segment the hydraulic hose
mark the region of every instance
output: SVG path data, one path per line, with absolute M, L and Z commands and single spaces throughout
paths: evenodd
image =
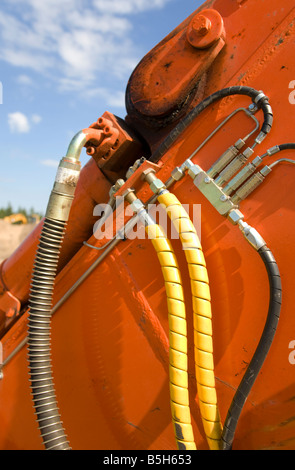
M 282 291 L 280 273 L 275 259 L 272 253 L 268 247 L 265 245 L 257 250 L 267 270 L 270 288 L 270 296 L 269 307 L 266 321 L 263 332 L 256 350 L 250 363 L 234 396 L 225 420 L 222 438 L 222 450 L 231 450 L 233 445 L 234 437 L 240 415 L 243 407 L 247 399 L 266 358 L 272 344 L 276 331 L 280 315 L 282 296 Z
M 52 298 L 60 250 L 65 230 L 65 223 L 49 219 L 45 219 L 35 260 L 29 303 L 30 307 L 28 333 L 28 342 L 29 364 L 33 399 L 36 413 L 45 447 L 48 450 L 54 449 L 67 450 L 69 447 L 60 418 L 52 377 L 50 356 L 51 348 L 50 341 Z
M 295 143 L 284 143 L 286 144 L 282 144 L 278 146 L 280 151 L 287 150 L 295 150 Z
M 82 149 L 90 137 L 93 130 L 88 134 L 84 131 L 79 132 L 71 141 L 66 156 L 61 160 L 47 207 L 34 264 L 29 302 L 28 337 L 28 356 L 30 381 L 33 400 L 42 439 L 46 450 L 71 450 L 60 418 L 53 379 L 51 360 L 51 323 L 54 283 L 56 275 L 60 251 L 66 226 L 81 168 L 79 157 Z
M 161 158 L 169 149 L 186 129 L 200 114 L 203 111 L 215 102 L 232 95 L 244 95 L 250 97 L 255 104 L 262 109 L 264 116 L 264 122 L 261 128 L 261 132 L 256 140 L 259 144 L 270 131 L 273 121 L 273 113 L 268 101 L 268 97 L 262 92 L 246 86 L 233 86 L 218 91 L 206 98 L 191 110 L 177 125 L 170 133 L 151 156 L 149 160 L 153 162 L 158 162 Z
M 175 195 L 163 189 L 158 197 L 158 202 L 164 206 L 171 220 L 179 235 L 185 254 L 188 266 L 191 283 L 193 309 L 194 315 L 195 368 L 200 410 L 204 429 L 210 450 L 221 450 L 221 444 L 222 426 L 217 401 L 217 397 L 215 385 L 212 331 L 212 320 L 211 301 L 207 268 L 199 238 L 189 216 Z
M 171 244 L 162 229 L 149 215 L 144 207 L 143 203 L 137 198 L 132 190 L 124 196 L 131 205 L 132 210 L 137 214 L 138 219 L 144 223 L 146 232 L 153 245 L 159 261 L 164 279 L 167 302 L 169 326 L 169 375 L 170 403 L 172 419 L 177 446 L 179 450 L 196 450 L 190 412 L 188 385 L 188 359 L 187 332 L 186 311 L 181 277 L 176 257 Z
M 295 150 L 295 143 L 283 143 L 285 144 L 275 145 L 275 146 L 268 149 L 260 158 L 261 159 L 263 159 L 269 156 L 271 156 L 276 154 L 279 152 L 289 150 Z
M 153 245 L 160 263 L 165 283 L 169 321 L 169 369 L 170 391 L 170 400 L 172 419 L 176 441 L 179 450 L 196 450 L 193 431 L 191 423 L 191 417 L 189 404 L 188 381 L 187 333 L 186 312 L 181 278 L 176 258 L 172 247 L 160 226 L 154 223 L 146 227 L 147 234 Z

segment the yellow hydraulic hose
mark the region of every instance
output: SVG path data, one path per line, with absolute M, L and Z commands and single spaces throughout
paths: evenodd
M 196 446 L 194 440 L 189 403 L 188 382 L 187 334 L 186 313 L 181 278 L 177 262 L 172 246 L 159 225 L 153 223 L 146 226 L 146 231 L 155 249 L 162 269 L 165 285 L 169 318 L 169 367 L 170 389 L 170 398 L 172 417 L 178 450 L 196 450 Z
M 182 205 L 174 194 L 164 190 L 158 198 L 159 203 L 163 205 L 179 235 L 187 259 L 189 272 L 191 283 L 194 318 L 195 367 L 200 410 L 205 433 L 210 450 L 217 450 L 221 449 L 221 444 L 222 426 L 217 403 L 217 397 L 215 385 L 212 332 L 212 320 L 211 301 L 207 269 L 200 241 L 194 226 Z

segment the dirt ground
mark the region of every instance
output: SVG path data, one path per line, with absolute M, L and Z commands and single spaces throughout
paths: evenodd
M 0 262 L 1 262 L 12 254 L 15 250 L 35 227 L 35 224 L 30 224 L 14 225 L 4 221 L 5 220 L 0 220 Z

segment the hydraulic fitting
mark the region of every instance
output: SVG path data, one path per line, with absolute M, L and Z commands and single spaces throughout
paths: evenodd
M 125 184 L 125 181 L 122 179 L 118 179 L 116 182 L 111 188 L 109 192 L 109 196 L 112 198 L 117 191 Z
M 48 204 L 45 217 L 47 218 L 66 222 L 68 220 L 70 211 L 81 169 L 81 163 L 77 160 L 75 161 L 66 157 L 61 159 L 57 172 L 55 180 Z
M 226 216 L 231 210 L 235 208 L 235 205 L 232 201 L 215 182 L 213 179 L 208 176 L 208 174 L 199 167 L 196 176 L 191 174 L 194 184 L 206 198 L 221 215 Z
M 249 163 L 231 180 L 228 183 L 223 189 L 224 193 L 228 195 L 229 195 L 245 182 L 255 171 L 262 161 L 262 157 L 257 156 L 251 163 Z
M 279 152 L 280 150 L 280 146 L 276 145 L 277 146 L 272 147 L 269 149 L 267 151 L 262 157 L 262 158 L 266 156 L 271 156 Z
M 190 159 L 187 159 L 180 167 L 176 167 L 171 173 L 171 177 L 174 181 L 178 181 L 183 177 L 185 176 L 185 172 L 188 171 L 188 173 L 194 180 L 194 178 L 201 170 L 201 168 L 197 165 L 193 163 Z
M 145 157 L 141 157 L 141 158 L 136 160 L 132 166 L 130 167 L 129 168 L 126 174 L 126 179 L 129 179 L 131 176 L 145 161 L 146 160 Z
M 212 178 L 213 178 L 218 174 L 236 157 L 239 152 L 240 149 L 245 145 L 245 141 L 243 139 L 239 139 L 234 145 L 229 147 L 221 156 L 211 167 L 208 171 L 207 174 Z
M 152 190 L 154 194 L 158 194 L 162 189 L 165 189 L 165 185 L 160 179 L 156 178 L 150 185 L 150 189 Z
M 45 217 L 54 220 L 66 222 L 69 218 L 69 214 L 74 196 L 81 169 L 80 156 L 82 150 L 88 141 L 100 135 L 97 129 L 88 128 L 77 133 L 70 142 L 66 155 L 60 162 L 57 172 L 54 185 L 50 196 L 46 212 Z
M 193 179 L 202 171 L 201 167 L 197 166 L 199 165 L 194 164 L 189 160 L 187 160 L 186 165 L 187 171 L 188 169 L 188 175 Z
M 166 189 L 166 187 L 164 183 L 159 179 L 156 176 L 154 170 L 148 170 L 144 172 L 143 173 L 143 179 L 150 185 L 150 189 L 152 190 L 154 194 L 158 194 L 161 190 Z
M 233 225 L 237 225 L 240 221 L 244 219 L 244 215 L 242 213 L 239 209 L 233 209 L 228 213 L 227 217 Z
M 185 172 L 183 171 L 182 167 L 177 167 L 173 169 L 171 173 L 171 177 L 174 181 L 178 181 L 184 177 L 185 176 Z
M 222 186 L 225 182 L 229 181 L 238 170 L 245 164 L 249 157 L 253 154 L 254 150 L 250 148 L 247 148 L 244 152 L 236 156 L 224 169 L 219 175 L 216 179 L 215 181 L 217 185 Z
M 133 189 L 128 188 L 124 195 L 123 196 L 126 201 L 130 204 L 132 211 L 140 216 L 142 212 L 146 212 L 145 207 L 142 201 L 138 198 L 137 197 Z
M 261 171 L 256 173 L 243 184 L 230 199 L 236 204 L 241 203 L 239 202 L 243 200 L 247 197 L 257 188 L 262 184 L 265 179 L 266 175 L 270 173 L 271 172 L 271 168 L 267 166 L 265 166 Z
M 259 250 L 264 246 L 266 246 L 266 243 L 259 233 L 256 230 L 241 219 L 238 223 L 241 230 L 243 234 L 246 239 L 254 249 L 258 251 Z

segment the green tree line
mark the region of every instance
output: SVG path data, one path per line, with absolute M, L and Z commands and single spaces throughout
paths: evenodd
M 31 217 L 35 214 L 39 215 L 41 219 L 42 216 L 43 218 L 43 214 L 36 212 L 33 207 L 29 209 L 29 210 L 23 207 L 19 207 L 15 210 L 11 204 L 12 203 L 8 203 L 6 207 L 1 207 L 0 210 L 0 219 L 13 214 L 20 213 L 24 215 L 25 217 L 29 219 Z

